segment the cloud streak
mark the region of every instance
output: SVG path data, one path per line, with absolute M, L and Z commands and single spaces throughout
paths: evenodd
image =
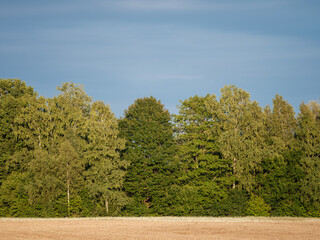
M 204 94 L 215 91 L 227 84 L 234 84 L 271 100 L 274 91 L 286 91 L 294 100 L 300 93 L 303 100 L 307 96 L 311 97 L 311 90 L 318 96 L 320 70 L 318 66 L 320 62 L 319 29 L 319 5 L 286 0 L 242 0 L 94 0 L 89 3 L 83 0 L 56 0 L 49 3 L 37 0 L 17 1 L 1 1 L 0 6 L 0 36 L 1 74 L 5 77 L 12 76 L 22 78 L 39 89 L 41 94 L 49 91 L 45 84 L 59 85 L 61 81 L 73 81 L 85 84 L 90 94 L 115 106 L 120 102 L 123 107 L 117 107 L 118 111 L 138 97 L 152 95 L 167 100 L 166 104 L 173 106 L 181 99 L 197 94 Z
M 122 10 L 143 11 L 169 11 L 173 12 L 194 11 L 204 11 L 227 10 L 255 9 L 275 7 L 280 6 L 287 3 L 286 1 L 241 1 L 221 1 L 189 0 L 164 0 L 160 1 L 156 0 L 121 0 L 116 3 L 110 5 Z
M 132 1 L 126 0 L 122 1 L 119 1 L 117 5 L 120 8 L 131 10 L 153 11 L 177 11 L 194 10 L 199 9 L 199 3 L 189 0 L 161 0 L 163 1 L 134 0 Z
M 55 1 L 48 4 L 33 2 L 21 2 L 20 4 L 8 3 L 0 6 L 0 18 L 17 17 L 17 18 L 26 17 L 55 15 L 84 14 L 95 13 L 100 14 L 104 12 L 124 11 L 143 12 L 170 12 L 174 13 L 183 12 L 222 11 L 231 10 L 249 10 L 270 8 L 282 6 L 289 3 L 285 0 L 279 0 L 277 1 L 273 0 L 267 1 L 253 0 L 237 1 L 233 0 L 229 1 L 209 0 L 134 0 L 95 0 L 89 6 L 86 1 L 75 1 L 71 0 L 66 2 Z

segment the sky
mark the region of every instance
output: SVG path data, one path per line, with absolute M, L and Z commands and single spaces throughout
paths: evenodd
M 320 0 L 116 0 L 57 0 L 53 1 L 41 0 L 0 0 L 0 79 L 19 78 L 34 88 L 40 96 L 51 97 L 59 94 L 56 88 L 64 82 L 72 82 L 84 85 L 86 93 L 96 101 L 100 100 L 109 105 L 117 117 L 121 117 L 124 111 L 138 98 L 153 96 L 160 100 L 171 113 L 178 113 L 176 106 L 182 101 L 195 95 L 203 96 L 210 94 L 220 95 L 220 89 L 227 85 L 235 85 L 251 94 L 251 100 L 257 101 L 261 106 L 272 105 L 272 100 L 278 93 L 299 112 L 299 104 L 313 100 L 318 100 L 320 96 Z

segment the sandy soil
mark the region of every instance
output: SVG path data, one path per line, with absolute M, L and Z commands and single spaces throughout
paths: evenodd
M 102 239 L 111 240 L 142 239 L 140 240 L 173 239 L 178 240 L 201 239 L 228 240 L 235 239 L 239 240 L 244 239 L 287 239 L 291 240 L 302 239 L 309 239 L 316 240 L 320 239 L 320 219 L 280 218 L 111 218 L 67 219 L 6 219 L 0 219 L 0 239 L 10 240 L 13 239 L 33 240 L 46 239 L 69 239 L 98 240 Z

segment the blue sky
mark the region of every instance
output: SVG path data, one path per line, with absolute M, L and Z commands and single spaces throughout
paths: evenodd
M 192 96 L 213 93 L 219 96 L 220 89 L 226 85 L 233 84 L 249 92 L 252 100 L 256 100 L 262 106 L 271 105 L 275 94 L 280 94 L 293 105 L 297 113 L 299 104 L 303 101 L 318 100 L 320 95 L 320 1 L 306 0 L 223 0 L 94 0 L 90 1 L 60 0 L 51 1 L 39 0 L 0 0 L 0 78 L 19 78 L 35 88 L 39 95 L 50 97 L 57 95 L 56 87 L 63 82 L 70 81 L 84 85 L 87 94 L 110 105 L 113 112 L 119 117 L 127 107 L 140 97 L 153 96 L 159 99 L 172 113 L 177 113 L 176 106 L 180 101 Z

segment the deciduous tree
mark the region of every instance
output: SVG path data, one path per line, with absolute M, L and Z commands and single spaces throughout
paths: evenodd
M 256 182 L 255 178 L 261 167 L 261 162 L 266 152 L 264 146 L 264 137 L 265 135 L 263 121 L 264 116 L 261 108 L 257 103 L 250 100 L 249 94 L 243 90 L 231 85 L 221 89 L 219 122 L 221 130 L 219 136 L 219 147 L 224 157 L 230 161 L 234 178 L 233 187 L 234 189 L 238 183 L 239 185 L 248 191 L 252 191 Z
M 97 214 L 118 214 L 123 206 L 127 204 L 128 199 L 123 190 L 124 176 L 128 165 L 128 161 L 120 158 L 119 151 L 123 150 L 125 145 L 125 140 L 118 137 L 118 122 L 114 115 L 111 111 L 109 106 L 107 106 L 102 102 L 94 102 L 91 107 L 88 122 L 88 142 L 86 154 L 87 162 L 86 170 L 85 172 L 87 188 L 91 196 L 95 201 L 96 205 L 104 206 L 104 211 Z
M 10 159 L 14 152 L 20 149 L 23 144 L 16 139 L 13 132 L 14 128 L 14 121 L 15 117 L 19 114 L 22 108 L 28 104 L 28 99 L 36 95 L 32 87 L 26 85 L 26 83 L 16 79 L 0 79 L 0 186 L 9 174 L 7 165 L 11 165 Z

